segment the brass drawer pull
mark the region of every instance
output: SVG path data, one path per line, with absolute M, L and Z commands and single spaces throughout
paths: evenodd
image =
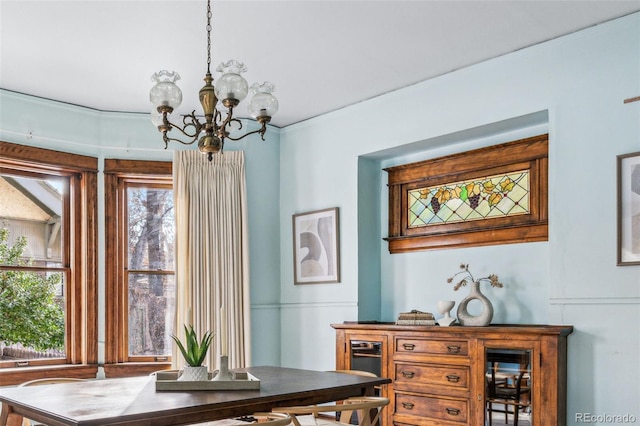
M 415 374 L 414 372 L 410 371 L 402 371 L 402 376 L 406 378 L 413 378 Z
M 414 408 L 414 404 L 409 402 L 402 402 L 402 406 L 406 409 L 410 410 Z
M 460 353 L 461 349 L 461 347 L 459 346 L 447 346 L 448 353 Z
M 460 379 L 460 377 L 456 375 L 452 374 L 446 376 L 447 380 L 452 383 L 458 383 Z
M 451 415 L 456 416 L 460 414 L 460 410 L 459 409 L 451 408 L 446 408 L 446 410 L 447 414 Z
M 406 343 L 404 343 L 403 346 L 404 350 L 406 350 L 410 351 L 414 350 L 415 346 L 414 344 Z

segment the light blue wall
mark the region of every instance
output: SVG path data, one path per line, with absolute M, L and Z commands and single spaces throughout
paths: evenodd
M 251 256 L 252 314 L 254 364 L 274 364 L 323 370 L 334 368 L 334 333 L 329 324 L 358 319 L 394 320 L 399 312 L 411 309 L 434 310 L 437 299 L 462 299 L 465 290 L 455 293 L 445 281 L 462 261 L 470 264 L 477 274 L 497 272 L 506 284 L 504 289 L 486 289 L 496 308 L 496 322 L 572 324 L 577 329 L 569 338 L 568 421 L 575 425 L 575 413 L 616 414 L 633 413 L 640 420 L 640 266 L 616 267 L 616 155 L 640 150 L 640 102 L 623 104 L 623 99 L 640 95 L 640 13 L 457 71 L 278 131 L 272 128 L 267 142 L 231 144 L 227 148 L 247 151 Z M 387 233 L 386 176 L 381 167 L 454 153 L 543 132 L 549 132 L 549 242 L 390 255 L 382 239 Z M 148 122 L 148 115 L 105 113 L 0 91 L 0 140 L 98 156 L 102 160 L 110 157 L 171 160 L 171 153 L 163 150 L 159 135 Z M 293 285 L 291 214 L 335 206 L 340 207 L 341 284 Z M 104 290 L 102 262 L 100 266 L 100 298 Z M 104 251 L 101 231 L 100 259 Z
M 146 160 L 172 161 L 174 145 L 166 151 L 160 134 L 151 123 L 148 114 L 131 114 L 103 112 L 0 90 L 0 140 L 98 157 L 101 172 L 105 158 L 120 158 Z M 253 350 L 253 363 L 257 365 L 278 365 L 280 361 L 279 329 L 280 325 L 279 293 L 280 283 L 279 273 L 280 255 L 276 249 L 279 238 L 279 218 L 278 214 L 279 192 L 279 128 L 270 128 L 263 143 L 257 135 L 239 142 L 227 142 L 225 150 L 245 150 L 245 155 L 249 212 L 250 273 L 252 318 L 252 347 L 260 350 Z M 104 338 L 104 193 L 102 189 L 103 175 L 100 171 L 99 176 L 99 305 L 100 360 L 103 360 Z M 245 129 L 253 130 L 257 124 L 251 121 L 244 123 Z M 177 149 L 195 149 L 179 145 Z
M 640 422 L 640 266 L 616 267 L 616 155 L 640 150 L 640 102 L 624 104 L 622 100 L 640 95 L 640 14 L 635 14 L 414 85 L 283 129 L 281 135 L 280 197 L 283 365 L 321 369 L 334 368 L 334 333 L 328 324 L 361 318 L 393 321 L 399 312 L 415 308 L 435 312 L 435 302 L 444 299 L 461 300 L 465 291 L 454 292 L 446 281 L 461 262 L 469 263 L 476 274 L 498 273 L 506 285 L 504 289 L 486 289 L 496 308 L 495 322 L 573 324 L 576 330 L 569 338 L 568 423 L 577 424 L 575 413 L 635 415 Z M 382 239 L 387 233 L 385 172 L 372 173 L 372 168 L 450 154 L 538 133 L 549 132 L 549 242 L 435 251 L 390 255 Z M 292 276 L 291 214 L 335 206 L 340 208 L 342 283 L 294 286 Z M 363 295 L 371 285 L 371 294 L 381 293 L 379 308 Z M 375 204 L 377 190 L 380 219 L 376 225 L 375 213 L 360 211 Z M 380 318 L 363 318 L 359 311 L 359 303 L 368 316 L 380 311 Z

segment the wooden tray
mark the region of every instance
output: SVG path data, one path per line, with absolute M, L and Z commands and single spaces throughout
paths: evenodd
M 156 391 L 181 391 L 204 390 L 260 390 L 260 380 L 249 373 L 245 372 L 239 372 L 231 371 L 234 380 L 226 381 L 212 381 L 211 379 L 217 374 L 217 370 L 213 373 L 209 373 L 209 380 L 205 381 L 177 381 L 179 373 L 174 371 L 168 372 L 156 372 Z

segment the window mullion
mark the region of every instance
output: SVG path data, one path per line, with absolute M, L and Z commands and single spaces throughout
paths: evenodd
M 120 362 L 126 362 L 129 360 L 128 351 L 128 342 L 129 338 L 128 327 L 128 314 L 129 310 L 128 299 L 128 284 L 129 280 L 128 261 L 128 247 L 127 218 L 128 211 L 127 206 L 127 184 L 126 180 L 120 178 L 118 184 L 118 238 L 119 262 L 118 266 L 119 270 L 119 278 L 118 319 L 119 336 L 118 343 L 118 353 Z

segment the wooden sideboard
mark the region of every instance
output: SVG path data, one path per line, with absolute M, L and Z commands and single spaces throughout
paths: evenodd
M 489 383 L 496 380 L 491 378 L 490 367 L 507 354 L 514 353 L 527 359 L 525 379 L 526 403 L 519 424 L 537 426 L 566 425 L 567 336 L 573 332 L 573 326 L 533 325 L 495 325 L 480 327 L 399 326 L 385 323 L 371 324 L 346 323 L 331 325 L 336 331 L 336 369 L 365 369 L 391 379 L 392 383 L 381 387 L 380 393 L 391 401 L 383 419 L 383 426 L 428 425 L 484 425 L 488 416 Z M 504 412 L 492 412 L 493 418 L 504 420 Z

